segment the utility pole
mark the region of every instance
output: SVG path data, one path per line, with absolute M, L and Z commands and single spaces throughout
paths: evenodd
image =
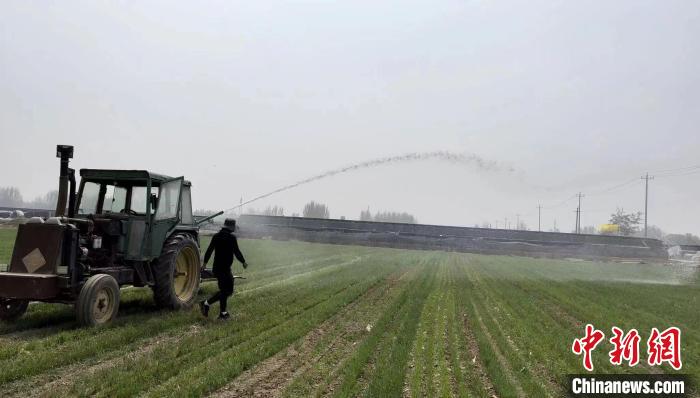
M 576 212 L 577 212 L 576 225 L 576 233 L 580 235 L 581 227 L 581 201 L 582 197 L 586 197 L 580 192 L 576 195 L 578 198 L 578 206 Z
M 542 205 L 540 204 L 539 203 L 537 207 L 538 209 L 538 231 L 542 232 L 541 231 L 541 217 Z
M 504 229 L 508 229 L 508 220 L 506 216 L 504 219 Z
M 520 228 L 520 215 L 518 214 L 516 214 L 516 221 L 517 219 L 516 223 L 515 230 L 519 230 Z
M 648 201 L 649 183 L 649 179 L 653 180 L 654 178 L 653 176 L 649 176 L 648 172 L 647 171 L 646 175 L 641 177 L 641 179 L 645 180 L 645 210 L 644 215 L 645 213 L 644 230 L 644 236 L 647 237 L 648 227 Z

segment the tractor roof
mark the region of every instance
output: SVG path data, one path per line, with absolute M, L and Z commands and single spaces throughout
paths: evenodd
M 149 179 L 154 183 L 159 184 L 174 178 L 169 176 L 155 173 L 144 170 L 124 170 L 102 169 L 81 169 L 80 174 L 82 178 L 92 180 L 139 180 L 144 181 Z M 185 185 L 190 185 L 190 181 L 185 181 Z

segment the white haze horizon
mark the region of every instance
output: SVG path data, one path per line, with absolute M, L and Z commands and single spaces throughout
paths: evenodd
M 380 1 L 302 2 L 141 2 L 110 4 L 76 1 L 53 4 L 13 1 L 0 3 L 0 138 L 4 149 L 0 161 L 0 186 L 17 186 L 28 201 L 58 187 L 57 144 L 75 145 L 74 168 L 146 169 L 192 180 L 194 208 L 215 210 L 231 208 L 244 201 L 331 170 L 386 157 L 441 151 L 475 155 L 514 170 L 488 170 L 432 159 L 354 170 L 285 190 L 249 205 L 258 209 L 278 205 L 298 214 L 310 199 L 328 205 L 332 218 L 358 219 L 361 210 L 411 212 L 421 223 L 470 226 L 522 219 L 530 229 L 537 229 L 537 205 L 542 204 L 542 230 L 550 230 L 555 222 L 562 233 L 574 230 L 575 193 L 583 192 L 582 227 L 604 224 L 617 207 L 644 212 L 644 185 L 640 177 L 650 172 L 649 222 L 669 233 L 700 233 L 700 174 L 673 170 L 699 165 L 700 126 L 700 3 L 692 1 L 627 1 L 611 2 L 526 2 L 442 1 L 433 3 Z

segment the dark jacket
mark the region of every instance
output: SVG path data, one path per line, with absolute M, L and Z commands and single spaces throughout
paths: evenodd
M 246 262 L 239 248 L 236 237 L 230 229 L 223 228 L 213 236 L 210 244 L 205 254 L 204 261 L 205 265 L 208 262 L 213 252 L 215 252 L 213 267 L 212 269 L 214 273 L 225 271 L 230 271 L 234 256 L 242 263 Z

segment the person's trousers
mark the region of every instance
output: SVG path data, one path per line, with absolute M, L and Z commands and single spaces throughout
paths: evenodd
M 231 271 L 224 271 L 220 272 L 214 272 L 215 277 L 216 275 L 219 291 L 212 296 L 208 301 L 209 304 L 212 304 L 218 301 L 220 302 L 220 312 L 226 312 L 227 301 L 229 297 L 233 294 L 234 288 L 234 279 Z

